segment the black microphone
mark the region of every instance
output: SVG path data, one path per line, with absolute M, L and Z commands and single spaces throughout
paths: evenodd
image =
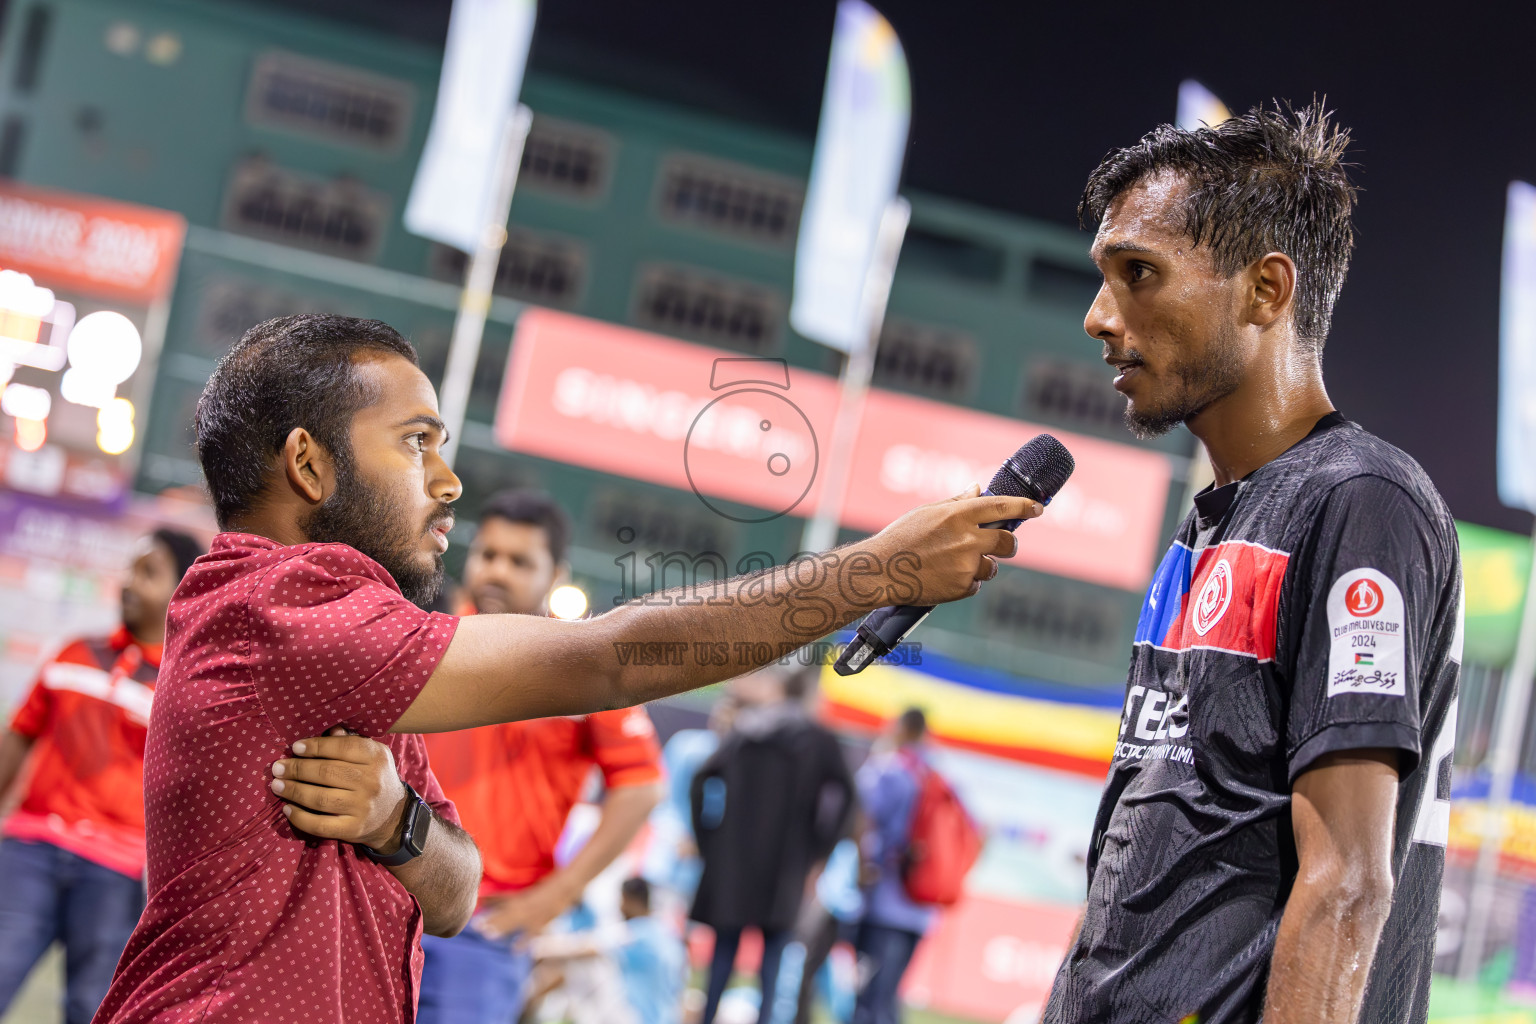
M 1075 461 L 1066 447 L 1050 434 L 1040 434 L 1024 445 L 1002 465 L 982 494 L 1029 498 L 1047 506 L 1075 469 Z M 834 664 L 836 673 L 846 676 L 860 672 L 872 662 L 888 654 L 932 611 L 934 606 L 902 606 L 883 607 L 869 614 L 859 626 L 856 634 Z M 981 524 L 983 528 L 1015 530 L 1023 520 L 1014 519 Z

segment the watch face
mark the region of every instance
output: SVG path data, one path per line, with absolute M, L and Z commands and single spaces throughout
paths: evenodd
M 411 818 L 403 838 L 403 845 L 408 846 L 416 857 L 424 853 L 424 846 L 431 823 L 430 807 L 418 796 L 411 809 Z

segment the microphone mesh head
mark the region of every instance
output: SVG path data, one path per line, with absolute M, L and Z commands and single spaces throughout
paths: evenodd
M 1066 482 L 1075 468 L 1075 460 L 1067 448 L 1051 435 L 1042 433 L 1024 445 L 1001 466 L 988 487 L 991 493 L 1010 496 L 1023 496 L 1042 501 L 1049 501 Z

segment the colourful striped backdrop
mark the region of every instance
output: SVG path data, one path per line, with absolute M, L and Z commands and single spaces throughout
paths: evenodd
M 924 651 L 921 666 L 873 665 L 855 676 L 838 676 L 829 665 L 822 672 L 823 716 L 832 724 L 868 732 L 877 730 L 910 706 L 924 709 L 933 736 L 946 745 L 1103 779 L 1107 772 L 1119 728 L 1121 694 L 1118 689 L 1081 689 L 1022 678 L 968 665 Z

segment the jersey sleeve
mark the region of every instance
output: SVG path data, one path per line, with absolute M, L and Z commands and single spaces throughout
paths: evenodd
M 367 737 L 385 735 L 419 694 L 446 651 L 458 623 L 455 617 L 421 610 L 380 578 L 377 565 L 349 548 L 337 545 L 311 549 L 277 564 L 258 581 L 247 601 L 251 621 L 248 663 L 264 711 L 276 730 L 290 742 L 341 725 Z
M 1290 695 L 1287 730 L 1288 776 L 1292 782 L 1323 754 L 1379 747 L 1398 750 L 1400 776 L 1414 769 L 1421 755 L 1420 690 L 1440 602 L 1445 599 L 1446 559 L 1426 513 L 1400 486 L 1381 477 L 1358 477 L 1336 486 L 1326 499 L 1311 536 L 1298 552 L 1288 592 L 1282 599 L 1280 656 L 1289 658 Z
M 30 739 L 34 740 L 41 736 L 47 726 L 52 703 L 50 694 L 40 675 L 33 685 L 26 698 L 13 714 L 10 724 L 12 730 Z
M 633 707 L 627 709 L 590 714 L 586 719 L 594 760 L 602 774 L 605 787 L 609 789 L 652 784 L 661 780 L 661 754 L 653 724 L 644 707 Z

